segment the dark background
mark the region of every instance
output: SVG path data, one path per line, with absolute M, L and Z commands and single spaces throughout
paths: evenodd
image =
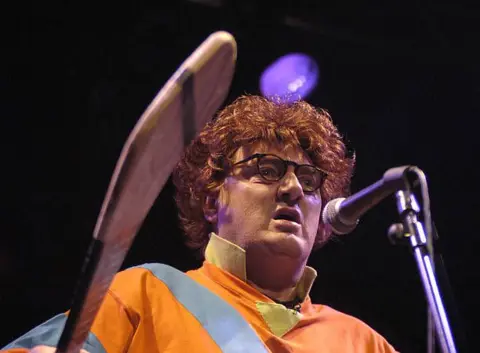
M 19 3 L 1 12 L 2 33 L 1 166 L 2 184 L 0 262 L 0 346 L 55 314 L 69 308 L 73 289 L 114 167 L 125 139 L 146 106 L 183 60 L 212 32 L 221 29 L 231 31 L 238 43 L 238 66 L 228 101 L 243 93 L 258 93 L 258 78 L 264 68 L 279 56 L 293 51 L 309 53 L 320 65 L 320 85 L 307 101 L 328 110 L 357 156 L 357 168 L 351 191 L 356 191 L 376 181 L 390 167 L 408 164 L 418 165 L 428 176 L 432 215 L 440 236 L 435 249 L 442 255 L 448 280 L 442 280 L 442 290 L 460 351 L 479 352 L 476 341 L 479 289 L 477 250 L 480 244 L 477 223 L 479 210 L 478 163 L 479 151 L 478 122 L 480 14 L 475 4 L 450 1 L 355 2 L 342 0 L 319 4 L 315 1 L 297 0 L 289 4 L 281 2 L 229 1 L 189 1 L 143 4 L 136 2 L 55 2 Z M 320 272 L 311 295 L 313 299 L 363 319 L 403 352 L 425 352 L 426 304 L 415 264 L 407 246 L 392 246 L 385 235 L 389 225 L 398 220 L 393 196 L 366 214 L 355 232 L 333 241 L 311 257 L 311 264 Z M 186 271 L 200 264 L 182 245 L 170 181 L 158 198 L 129 253 L 123 267 L 150 261 L 164 262 Z

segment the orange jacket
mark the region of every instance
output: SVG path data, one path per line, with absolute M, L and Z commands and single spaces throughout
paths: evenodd
M 219 301 L 206 305 L 197 291 L 182 287 L 182 281 L 167 281 L 155 273 L 165 265 L 150 265 L 131 268 L 117 274 L 92 326 L 88 344 L 85 348 L 91 352 L 124 353 L 156 353 L 164 352 L 173 353 L 238 351 L 253 352 L 250 346 L 252 337 L 247 335 L 231 322 L 226 312 L 218 309 L 224 305 L 240 314 L 246 326 L 252 327 L 253 340 L 257 339 L 262 349 L 267 352 L 294 352 L 389 353 L 395 351 L 384 338 L 360 320 L 332 309 L 327 306 L 312 304 L 308 296 L 301 305 L 300 313 L 277 304 L 242 280 L 205 261 L 200 269 L 187 272 L 187 276 L 211 292 Z M 23 348 L 9 348 L 5 352 L 14 353 L 25 352 L 34 345 L 40 344 L 55 345 L 65 321 L 63 313 L 42 336 L 38 336 L 41 325 L 23 337 Z M 194 304 L 199 303 L 193 314 L 178 298 L 179 294 Z M 242 345 L 241 350 L 230 350 L 229 342 L 237 337 Z M 279 335 L 278 327 L 289 320 L 295 323 Z M 211 329 L 220 332 L 220 339 L 212 339 Z M 213 321 L 206 316 L 219 310 L 220 314 Z M 17 343 L 22 341 L 22 336 Z

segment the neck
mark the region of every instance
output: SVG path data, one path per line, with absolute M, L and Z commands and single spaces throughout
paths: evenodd
M 207 261 L 248 283 L 265 295 L 278 302 L 286 302 L 304 299 L 309 292 L 317 273 L 314 269 L 306 266 L 306 260 L 301 263 L 297 260 L 290 257 L 276 258 L 274 259 L 261 252 L 252 256 L 252 247 L 247 255 L 245 250 L 233 243 L 212 233 L 211 237 L 205 252 L 205 257 Z
M 295 299 L 297 295 L 296 292 L 296 287 L 293 287 L 278 291 L 270 290 L 262 288 L 254 283 L 250 281 L 248 281 L 248 283 L 262 293 L 275 301 L 280 302 L 285 302 L 290 301 Z
M 254 257 L 249 258 L 247 253 L 246 271 L 247 269 L 247 281 L 259 291 L 272 299 L 278 301 L 289 301 L 294 299 L 297 295 L 297 285 L 301 279 L 304 269 L 304 263 L 300 266 L 294 261 L 287 261 L 284 259 L 274 259 Z

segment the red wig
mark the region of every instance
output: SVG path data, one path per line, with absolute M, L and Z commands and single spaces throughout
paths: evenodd
M 324 206 L 331 199 L 347 195 L 354 166 L 354 157 L 348 158 L 345 145 L 329 114 L 324 110 L 315 108 L 304 101 L 298 101 L 290 104 L 272 101 L 262 97 L 249 95 L 240 97 L 224 109 L 201 131 L 199 135 L 186 150 L 184 155 L 174 170 L 173 179 L 176 189 L 175 199 L 179 210 L 180 223 L 186 235 L 188 246 L 202 253 L 209 239 L 209 233 L 215 229 L 205 218 L 203 212 L 203 204 L 207 195 L 216 194 L 225 180 L 227 168 L 234 162 L 230 159 L 239 147 L 260 141 L 275 144 L 293 145 L 301 147 L 316 166 L 328 173 L 320 191 Z M 331 237 L 331 231 L 320 222 L 315 244 L 317 248 Z

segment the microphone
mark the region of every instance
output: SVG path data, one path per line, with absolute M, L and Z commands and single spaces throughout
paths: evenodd
M 361 216 L 376 205 L 385 198 L 395 192 L 402 189 L 408 188 L 408 182 L 406 173 L 412 166 L 400 166 L 388 170 L 384 173 L 383 178 L 347 198 L 337 198 L 330 201 L 326 204 L 322 213 L 322 219 L 324 224 L 330 225 L 334 233 L 340 235 L 347 234 L 354 230 L 358 223 Z

